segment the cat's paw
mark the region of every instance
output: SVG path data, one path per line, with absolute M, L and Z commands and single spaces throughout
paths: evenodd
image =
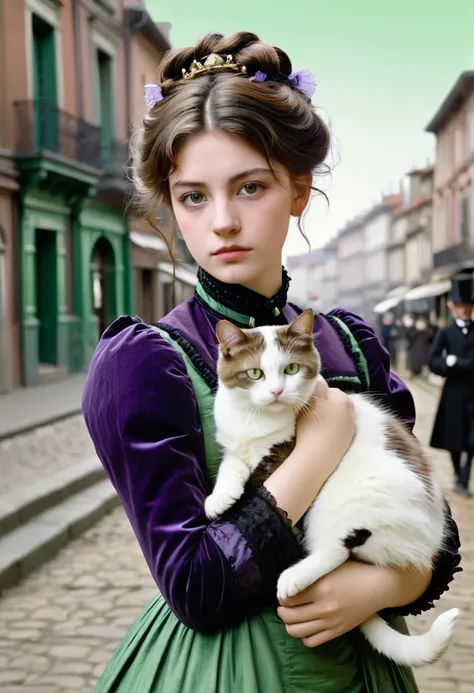
M 205 512 L 208 519 L 213 520 L 217 518 L 234 505 L 236 499 L 227 494 L 217 493 L 219 492 L 214 492 L 205 499 Z
M 283 572 L 280 576 L 277 585 L 277 598 L 280 602 L 296 595 L 308 587 L 308 585 L 306 580 L 298 566 L 293 566 Z

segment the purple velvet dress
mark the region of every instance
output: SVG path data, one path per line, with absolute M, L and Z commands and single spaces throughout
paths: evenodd
M 96 690 L 102 692 L 200 691 L 192 662 L 201 662 L 207 647 L 214 646 L 223 634 L 249 631 L 262 612 L 275 613 L 275 587 L 279 574 L 302 556 L 302 548 L 293 528 L 265 489 L 246 492 L 239 503 L 222 518 L 209 523 L 204 512 L 204 498 L 210 492 L 204 442 L 194 393 L 182 356 L 169 341 L 135 317 L 116 320 L 103 335 L 91 364 L 83 399 L 84 416 L 99 457 L 117 491 L 160 592 L 161 627 L 149 608 L 122 644 Z M 284 271 L 282 289 L 270 300 L 241 287 L 222 284 L 200 270 L 196 295 L 176 308 L 163 320 L 161 327 L 176 341 L 211 390 L 215 392 L 217 349 L 215 325 L 224 316 L 240 325 L 283 324 L 295 318 L 298 310 L 286 302 L 288 279 Z M 390 372 L 389 358 L 370 327 L 357 316 L 340 309 L 315 319 L 314 337 L 323 365 L 323 374 L 330 384 L 351 391 L 371 391 L 411 428 L 416 414 L 412 397 L 397 375 Z M 290 648 L 300 648 L 288 664 L 276 657 L 271 669 L 282 666 L 268 691 L 387 691 L 377 673 L 369 686 L 370 675 L 356 659 L 357 646 L 347 655 L 317 647 L 321 657 L 334 660 L 322 675 L 323 686 L 314 689 L 315 675 L 311 668 L 318 658 L 291 638 Z M 417 602 L 397 611 L 398 615 L 416 614 L 431 607 L 446 589 L 460 565 L 458 530 L 449 512 L 446 529 L 447 547 L 439 554 L 429 589 Z M 253 691 L 242 683 L 249 670 L 239 672 L 234 661 L 212 687 L 201 688 L 212 693 L 225 693 L 229 690 Z M 193 634 L 186 661 L 179 664 L 169 647 L 155 645 L 168 637 L 169 618 L 182 629 L 173 637 L 184 645 L 186 633 Z M 302 665 L 301 687 L 285 687 L 285 668 Z M 221 643 L 208 664 L 217 671 L 227 661 Z M 400 692 L 417 690 L 412 683 L 398 684 Z M 153 676 L 143 674 L 153 658 Z M 258 679 L 258 661 L 253 662 L 254 681 Z M 387 661 L 379 670 L 390 669 Z M 277 638 L 284 638 L 280 627 Z

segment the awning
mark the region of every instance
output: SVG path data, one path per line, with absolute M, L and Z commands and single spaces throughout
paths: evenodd
M 133 244 L 146 249 L 150 249 L 159 252 L 168 252 L 165 242 L 160 238 L 156 235 L 141 233 L 137 231 L 130 231 L 130 235 L 129 233 L 130 240 Z
M 408 286 L 398 286 L 388 292 L 387 297 L 388 298 L 398 298 L 400 302 L 401 301 L 406 293 L 408 292 L 409 288 Z
M 443 280 L 445 281 L 435 282 L 419 286 L 414 288 L 407 293 L 405 297 L 405 301 L 412 301 L 441 295 L 450 291 L 451 287 L 451 280 Z
M 399 298 L 387 298 L 375 305 L 372 312 L 379 314 L 385 313 L 389 311 L 401 302 L 401 297 Z
M 176 279 L 182 282 L 191 286 L 195 286 L 197 283 L 197 277 L 195 273 L 183 267 L 177 267 L 175 271 L 175 275 Z M 158 265 L 158 269 L 163 272 L 173 277 L 173 267 L 172 263 L 166 262 L 159 262 Z

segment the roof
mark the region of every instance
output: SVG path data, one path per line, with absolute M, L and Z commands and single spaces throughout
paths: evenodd
M 321 249 L 316 249 L 307 253 L 287 257 L 287 261 L 288 269 L 293 269 L 304 266 L 306 267 L 311 266 L 315 266 L 321 264 L 328 258 L 328 254 L 325 250 Z
M 154 22 L 149 14 L 145 9 L 126 7 L 124 14 L 127 23 L 132 31 L 139 31 L 159 52 L 163 53 L 169 50 L 171 46 L 168 39 L 160 29 L 158 25 Z
M 375 218 L 381 214 L 393 212 L 396 208 L 398 208 L 402 202 L 402 195 L 399 193 L 395 193 L 389 194 L 383 196 L 381 201 L 375 204 L 365 215 L 364 222 L 368 222 Z
M 408 177 L 420 176 L 418 177 L 423 178 L 434 175 L 434 165 L 430 164 L 426 166 L 421 168 L 416 168 L 409 171 L 407 174 Z
M 348 234 L 352 232 L 359 231 L 363 229 L 364 216 L 365 215 L 361 214 L 356 217 L 345 224 L 340 230 L 337 237 Z
M 430 122 L 426 127 L 425 130 L 436 135 L 443 129 L 446 124 L 462 107 L 474 90 L 474 71 L 466 71 L 461 74 L 453 87 Z

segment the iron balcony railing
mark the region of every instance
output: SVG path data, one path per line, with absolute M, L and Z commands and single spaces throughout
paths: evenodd
M 23 155 L 35 155 L 47 153 L 57 154 L 98 169 L 102 169 L 101 152 L 101 128 L 89 123 L 84 120 L 62 110 L 45 100 L 38 99 L 15 102 L 17 130 L 17 153 Z
M 129 150 L 128 143 L 120 140 L 111 140 L 107 141 L 103 139 L 101 145 L 102 164 L 101 165 L 105 176 L 114 177 L 124 177 L 129 157 Z

